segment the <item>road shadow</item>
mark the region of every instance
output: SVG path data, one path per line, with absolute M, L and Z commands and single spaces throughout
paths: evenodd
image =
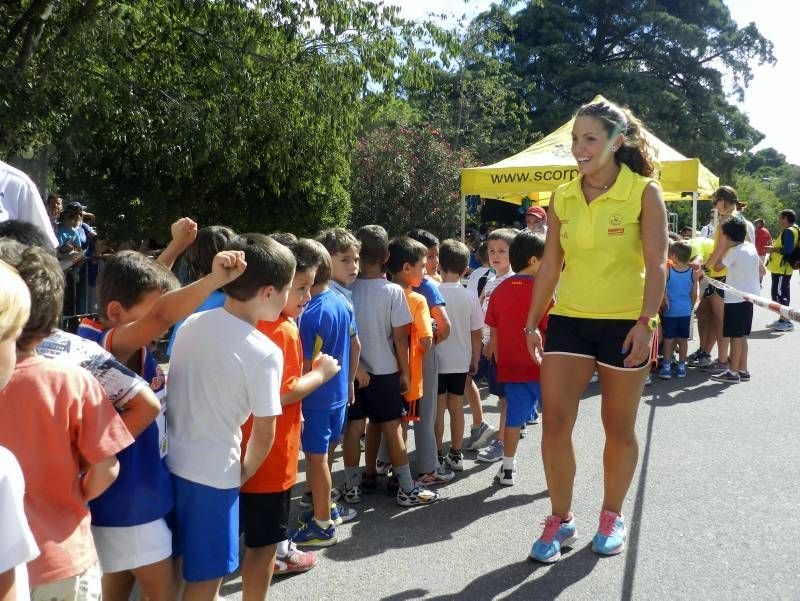
M 645 389 L 643 395 L 643 402 L 652 406 L 665 407 L 694 402 L 713 400 L 723 395 L 728 385 L 710 380 L 710 373 L 696 370 L 689 370 L 687 377 L 682 379 L 673 378 L 669 380 L 662 380 L 653 374 L 653 384 Z
M 773 330 L 767 329 L 762 330 L 752 330 L 748 338 L 752 339 L 767 340 L 777 339 L 781 337 L 786 333 Z
M 503 600 L 523 601 L 556 599 L 567 589 L 590 574 L 599 560 L 599 556 L 592 552 L 590 545 L 572 550 L 566 550 L 563 557 L 559 562 L 548 565 L 542 564 L 526 559 L 494 570 L 471 581 L 460 592 L 432 597 L 423 597 L 428 591 L 421 589 L 410 589 L 381 599 L 381 601 L 401 601 L 424 598 L 434 601 L 476 600 L 493 599 L 502 595 Z M 515 587 L 513 592 L 503 595 Z
M 497 496 L 499 492 L 509 490 L 495 483 L 470 494 L 447 497 L 446 487 L 440 490 L 444 497 L 433 505 L 425 507 L 407 508 L 397 505 L 393 497 L 378 494 L 369 496 L 358 508 L 362 513 L 359 520 L 354 523 L 350 535 L 358 544 L 342 544 L 331 547 L 327 550 L 325 558 L 334 561 L 351 561 L 374 556 L 391 549 L 413 547 L 418 548 L 429 544 L 453 539 L 455 533 L 471 525 L 479 519 L 531 503 L 548 497 L 548 492 L 544 490 L 534 494 L 512 494 Z M 489 465 L 496 470 L 496 464 Z

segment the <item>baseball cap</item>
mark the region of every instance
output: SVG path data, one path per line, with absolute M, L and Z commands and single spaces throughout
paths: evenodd
M 525 215 L 534 215 L 546 222 L 547 218 L 545 210 L 539 206 L 530 206 L 526 211 Z

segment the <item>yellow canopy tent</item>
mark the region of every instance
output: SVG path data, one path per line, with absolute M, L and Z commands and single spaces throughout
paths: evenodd
M 465 229 L 465 197 L 471 195 L 497 199 L 519 205 L 526 196 L 539 205 L 548 205 L 550 194 L 560 185 L 578 176 L 578 170 L 571 152 L 571 135 L 574 119 L 570 121 L 525 150 L 492 165 L 462 169 L 461 174 L 462 218 L 462 237 Z M 644 135 L 653 153 L 657 168 L 657 177 L 663 189 L 666 200 L 681 200 L 685 194 L 691 193 L 693 204 L 693 229 L 696 229 L 697 199 L 709 198 L 719 184 L 719 179 L 696 158 L 687 158 L 644 129 Z M 605 101 L 599 94 L 592 102 Z

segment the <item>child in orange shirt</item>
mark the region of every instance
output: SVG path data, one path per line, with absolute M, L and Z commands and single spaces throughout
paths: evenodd
M 0 444 L 16 455 L 26 482 L 25 511 L 41 555 L 28 564 L 33 598 L 64 598 L 66 590 L 85 590 L 94 595 L 100 595 L 100 572 L 90 529 L 90 518 L 86 503 L 106 490 L 116 480 L 119 466 L 115 455 L 133 443 L 133 439 L 97 381 L 83 369 L 37 356 L 36 347 L 57 326 L 63 302 L 64 275 L 55 257 L 36 247 L 27 248 L 15 241 L 3 240 L 0 244 L 0 254 L 17 269 L 30 291 L 32 312 L 17 342 L 17 361 L 11 380 L 0 394 Z
M 317 564 L 314 552 L 301 552 L 288 539 L 288 522 L 290 507 L 291 490 L 297 478 L 301 425 L 301 399 L 332 378 L 340 370 L 337 361 L 328 355 L 320 354 L 315 360 L 310 371 L 302 375 L 303 357 L 299 332 L 295 321 L 311 297 L 310 292 L 317 269 L 322 260 L 317 245 L 307 240 L 299 240 L 290 246 L 297 263 L 287 302 L 279 318 L 273 322 L 260 321 L 257 327 L 281 349 L 284 358 L 280 397 L 283 413 L 277 417 L 274 442 L 270 452 L 254 475 L 240 487 L 241 528 L 244 534 L 246 552 L 242 565 L 243 599 L 265 599 L 273 573 L 307 572 Z M 253 421 L 252 415 L 242 427 L 242 461 L 244 461 Z
M 423 279 L 427 250 L 424 245 L 411 238 L 403 236 L 395 238 L 389 242 L 389 257 L 386 267 L 392 277 L 392 281 L 403 288 L 412 318 L 409 339 L 409 388 L 404 394 L 406 413 L 403 419 L 403 432 L 405 440 L 409 421 L 419 421 L 417 403 L 423 394 L 423 355 L 431 349 L 433 338 L 432 322 L 425 298 L 420 294 L 413 291 L 413 287 L 419 286 Z M 423 480 L 418 480 L 421 484 L 430 485 Z

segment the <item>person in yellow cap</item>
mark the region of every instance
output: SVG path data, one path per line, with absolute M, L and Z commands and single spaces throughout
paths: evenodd
M 580 398 L 595 370 L 599 371 L 605 439 L 604 462 L 604 494 L 598 528 L 591 548 L 601 556 L 621 553 L 626 537 L 622 506 L 638 461 L 638 445 L 634 428 L 642 391 L 655 355 L 659 309 L 665 289 L 668 240 L 666 210 L 661 190 L 652 176 L 655 170 L 638 121 L 626 110 L 604 100 L 582 106 L 576 114 L 572 134 L 572 153 L 578 164 L 579 177 L 559 187 L 550 201 L 545 249 L 525 327 L 529 352 L 542 365 L 541 378 L 543 405 L 542 457 L 552 508 L 541 536 L 534 542 L 530 555 L 534 560 L 549 563 L 560 559 L 561 549 L 575 542 L 576 528 L 571 509 L 575 463 L 572 435 Z M 536 325 L 559 287 L 549 319 L 544 345 Z

